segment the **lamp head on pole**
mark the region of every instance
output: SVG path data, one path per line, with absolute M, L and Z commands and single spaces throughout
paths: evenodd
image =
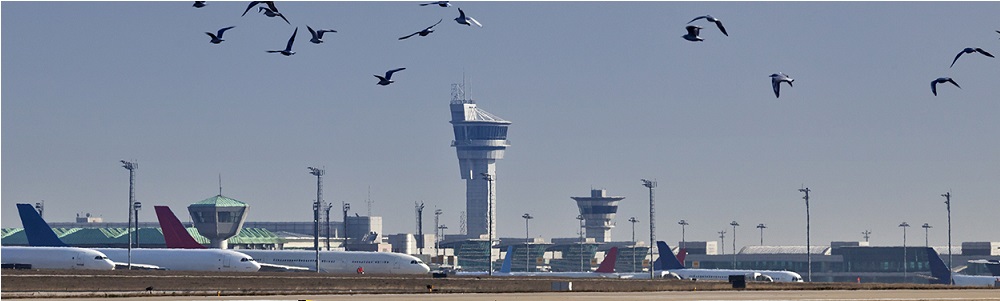
M 755 227 L 761 229 L 768 228 L 764 225 L 766 224 L 761 223 Z
M 522 218 L 529 219 L 533 219 L 533 216 L 529 215 L 531 214 L 525 213 L 526 214 L 522 215 Z
M 136 163 L 123 160 L 120 160 L 120 161 L 125 169 L 132 170 L 137 169 L 138 165 Z
M 655 188 L 657 184 L 656 181 L 652 181 L 644 179 L 641 179 L 642 183 L 643 181 L 643 186 L 647 187 L 648 188 Z
M 677 223 L 680 225 L 684 226 L 689 225 L 688 221 L 687 223 L 686 220 L 681 220 Z
M 910 226 L 907 222 L 903 222 L 898 226 L 900 227 L 907 228 L 905 227 L 910 227 Z
M 322 176 L 325 174 L 325 170 L 317 168 L 311 167 L 306 167 L 310 170 L 310 174 L 314 175 L 315 176 Z
M 729 224 L 734 227 L 739 226 L 740 226 L 739 222 L 738 224 L 737 221 L 733 221 Z
M 932 228 L 931 224 L 930 226 L 929 223 L 925 223 L 920 227 L 927 229 Z
M 632 224 L 639 222 L 639 220 L 634 217 L 629 217 L 631 218 L 627 221 L 634 223 Z

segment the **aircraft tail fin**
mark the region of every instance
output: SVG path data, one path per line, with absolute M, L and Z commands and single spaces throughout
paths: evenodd
M 936 279 L 931 280 L 931 284 L 951 284 L 951 271 L 933 248 L 926 248 L 931 271 L 931 276 Z
M 597 273 L 614 273 L 616 265 L 617 258 L 618 252 L 618 247 L 612 247 L 608 252 L 603 260 L 599 266 L 595 271 Z
M 31 204 L 16 204 L 18 209 L 26 237 L 30 246 L 61 247 L 68 247 L 55 233 L 52 229 L 41 217 Z
M 680 262 L 671 249 L 664 241 L 657 241 L 657 246 L 659 255 L 659 259 L 660 265 L 658 266 L 654 265 L 654 268 L 660 270 L 665 270 L 684 269 L 684 265 L 680 263 Z
M 687 253 L 687 252 L 686 248 L 681 248 L 683 249 L 679 249 L 677 256 L 678 261 L 680 262 L 683 267 L 684 265 L 685 260 Z
M 206 247 L 198 243 L 185 228 L 169 207 L 165 206 L 154 206 L 161 228 L 167 248 L 192 249 L 205 249 Z
M 501 273 L 510 273 L 511 271 L 512 260 L 513 254 L 513 245 L 509 246 L 508 247 L 507 252 L 501 267 L 499 271 Z

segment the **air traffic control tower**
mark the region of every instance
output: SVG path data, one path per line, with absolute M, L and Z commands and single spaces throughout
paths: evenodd
M 246 212 L 249 206 L 243 202 L 223 196 L 220 194 L 187 206 L 193 222 L 199 233 L 203 236 L 210 239 L 212 248 L 224 249 L 228 248 L 228 239 L 239 233 L 246 218 Z
M 450 103 L 451 119 L 455 138 L 451 145 L 456 148 L 461 178 L 466 180 L 466 207 L 467 235 L 472 236 L 487 235 L 492 228 L 492 233 L 496 234 L 496 183 L 497 175 L 495 165 L 497 160 L 503 159 L 505 150 L 509 145 L 507 138 L 507 132 L 510 122 L 478 108 L 474 100 L 466 98 L 463 85 L 454 84 L 452 88 L 452 99 Z M 491 180 L 487 180 L 483 174 L 491 174 Z M 489 212 L 494 216 L 490 220 Z
M 596 242 L 611 242 L 611 230 L 614 226 L 612 222 L 617 212 L 619 202 L 626 197 L 616 196 L 607 196 L 605 190 L 601 189 L 591 189 L 591 197 L 570 197 L 576 201 L 585 222 L 586 238 L 594 238 Z

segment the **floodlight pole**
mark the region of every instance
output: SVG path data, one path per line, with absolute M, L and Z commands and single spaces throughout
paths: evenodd
M 719 236 L 721 245 L 719 249 L 723 252 L 722 253 L 721 255 L 724 255 L 725 248 L 724 247 L 724 239 L 726 233 L 728 233 L 724 230 L 718 232 L 717 233 L 721 235 Z
M 526 251 L 526 262 L 525 271 L 528 272 L 529 270 L 530 247 L 529 244 L 529 234 L 528 221 L 534 217 L 527 213 L 526 213 L 521 217 L 525 219 L 526 233 L 525 247 Z
M 435 242 L 434 246 L 435 250 L 435 254 L 436 256 L 440 255 L 439 249 L 439 245 L 441 228 L 439 222 L 439 218 L 442 213 L 443 215 L 443 211 L 440 209 L 435 209 L 434 216 L 435 214 Z
M 872 232 L 870 230 L 866 230 L 860 233 L 864 235 L 863 236 L 865 240 L 865 242 L 869 242 L 870 235 Z
M 650 249 L 650 279 L 654 279 L 654 275 L 655 265 L 651 263 L 653 263 L 653 248 L 652 246 L 656 244 L 655 237 L 655 220 L 654 193 L 654 189 L 657 185 L 657 182 L 644 179 L 641 179 L 643 185 L 649 189 L 649 209 L 650 217 L 649 221 L 650 229 L 650 240 L 651 244 Z M 665 251 L 671 251 L 670 249 Z
M 133 220 L 133 209 L 135 196 L 134 193 L 134 182 L 135 174 L 134 170 L 139 166 L 136 163 L 123 160 L 120 161 L 125 169 L 129 170 L 129 182 L 130 180 L 129 189 L 129 213 L 127 231 L 128 240 L 127 255 L 128 259 L 127 263 L 127 267 L 130 271 L 132 267 L 131 262 L 131 257 L 132 241 L 131 228 Z
M 925 247 L 929 247 L 929 228 L 933 228 L 932 227 L 929 223 L 924 223 L 921 227 L 925 229 Z
M 945 202 L 948 214 L 948 240 L 949 260 L 948 265 L 949 271 L 953 267 L 952 262 L 952 242 L 951 231 L 952 233 L 951 221 L 950 198 L 951 196 L 950 191 L 946 193 L 941 195 L 946 198 Z M 950 273 L 948 282 L 950 286 L 952 283 Z
M 632 244 L 633 242 L 632 251 L 632 258 L 631 271 L 635 273 L 635 252 L 636 248 L 635 229 L 635 224 L 640 221 L 634 217 L 630 217 L 629 221 L 632 225 Z
M 489 263 L 489 270 L 488 274 L 491 276 L 493 275 L 493 271 L 494 265 L 492 258 L 493 234 L 493 211 L 492 213 L 493 205 L 493 188 L 492 188 L 494 179 L 493 175 L 488 173 L 482 173 L 483 177 L 488 183 L 488 226 L 487 224 L 488 232 L 488 253 L 487 260 Z
M 807 255 L 807 275 L 808 282 L 812 282 L 811 273 L 812 269 L 811 252 L 810 229 L 810 224 L 809 201 L 809 193 L 811 190 L 807 187 L 798 190 L 801 192 L 805 193 L 803 199 L 805 200 L 807 217 L 807 247 L 806 251 Z
M 135 212 L 135 223 L 134 227 L 135 237 L 135 245 L 137 249 L 140 247 L 139 238 L 139 218 L 138 214 L 141 208 L 141 202 L 137 201 L 133 203 L 133 208 Z
M 324 205 L 325 217 L 325 223 L 326 228 L 325 243 L 327 251 L 330 251 L 331 247 L 330 243 L 331 227 L 330 217 L 330 213 L 332 209 L 332 203 L 328 203 Z
M 733 251 L 733 261 L 732 268 L 736 270 L 736 227 L 741 225 L 734 220 L 730 224 L 733 228 L 733 247 L 732 245 Z
M 685 220 L 681 220 L 677 223 L 682 226 L 682 238 L 681 249 L 686 249 L 686 240 L 685 235 L 686 230 L 685 227 L 690 224 Z
M 761 223 L 755 227 L 759 229 L 760 229 L 760 245 L 763 246 L 763 231 L 766 227 L 767 228 L 764 223 Z
M 316 176 L 317 180 L 317 197 L 314 201 L 313 206 L 314 220 L 313 218 L 314 228 L 314 240 L 315 262 L 316 273 L 320 273 L 320 257 L 319 253 L 320 249 L 319 244 L 319 227 L 320 229 L 319 220 L 320 211 L 322 208 L 323 203 L 322 194 L 322 176 L 325 175 L 325 170 L 312 167 L 306 167 L 310 170 L 310 174 Z
M 580 243 L 579 241 L 580 247 L 580 271 L 584 271 L 584 259 L 583 255 L 584 251 L 584 241 L 585 243 L 584 234 L 584 218 L 581 214 L 576 217 L 580 222 L 579 235 Z
M 906 246 L 906 228 L 910 227 L 910 226 L 907 222 L 903 222 L 899 225 L 903 230 L 903 279 L 904 283 L 906 281 L 907 271 L 907 267 Z

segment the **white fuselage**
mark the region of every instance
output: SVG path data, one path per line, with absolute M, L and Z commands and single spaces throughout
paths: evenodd
M 115 266 L 113 262 L 103 253 L 95 250 L 89 249 L 70 247 L 24 247 L 7 246 L 0 248 L 0 251 L 2 264 L 20 264 L 29 265 L 33 269 L 73 269 L 96 270 L 113 270 Z
M 406 254 L 383 252 L 334 251 L 319 251 L 319 271 L 324 273 L 341 274 L 358 274 L 360 270 L 367 274 L 425 274 L 430 271 L 429 267 L 416 257 Z M 315 271 L 316 265 L 316 252 L 301 250 L 239 250 L 244 253 L 251 256 L 259 262 L 269 264 L 293 266 L 308 268 Z
M 223 271 L 256 272 L 261 268 L 251 256 L 231 250 L 213 249 L 149 249 L 137 248 L 131 250 L 131 263 L 154 265 L 168 270 L 185 271 Z M 94 248 L 106 255 L 115 262 L 124 263 L 128 262 L 128 250 L 120 248 Z
M 679 276 L 682 279 L 686 279 L 704 281 L 728 281 L 730 275 L 745 275 L 748 281 L 762 281 L 785 282 L 803 282 L 802 278 L 798 273 L 787 271 L 755 270 L 738 270 L 716 269 L 675 269 L 667 271 Z
M 997 283 L 1000 282 L 1000 276 L 983 276 L 963 275 L 952 273 L 952 279 L 955 285 L 960 286 L 979 286 L 996 287 Z

